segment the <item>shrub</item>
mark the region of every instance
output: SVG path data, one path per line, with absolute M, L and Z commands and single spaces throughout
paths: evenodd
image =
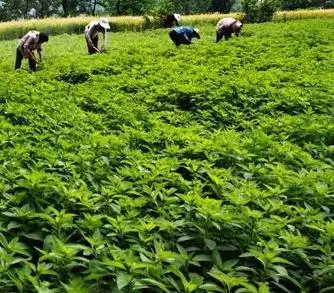
M 242 4 L 244 13 L 245 13 L 245 21 L 250 22 L 254 22 L 258 23 L 263 22 L 270 21 L 280 5 L 280 0 L 243 0 Z

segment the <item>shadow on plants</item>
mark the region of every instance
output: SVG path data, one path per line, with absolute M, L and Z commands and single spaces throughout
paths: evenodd
M 89 99 L 86 100 L 81 102 L 81 103 L 77 105 L 83 110 L 87 112 L 98 113 L 102 113 L 102 114 L 106 113 L 106 112 L 103 106 L 101 105 L 96 101 L 93 101 L 95 100 L 89 98 Z
M 2 97 L 0 97 L 0 104 L 6 104 L 7 102 L 6 98 Z
M 194 178 L 192 173 L 186 166 L 182 165 L 181 165 L 174 171 L 179 174 L 183 177 L 183 179 L 190 181 L 192 181 Z
M 17 115 L 17 114 L 4 111 L 2 111 L 1 110 L 0 115 L 2 115 L 14 125 L 28 125 L 29 123 L 29 121 L 27 117 L 21 115 Z
M 61 81 L 69 83 L 75 85 L 75 84 L 79 84 L 85 82 L 89 79 L 89 74 L 86 72 L 79 72 L 71 71 L 66 73 L 58 75 L 56 79 L 59 81 Z
M 121 87 L 118 89 L 124 92 L 129 94 L 134 93 L 140 92 L 139 91 L 140 89 L 139 88 L 135 86 L 126 85 Z
M 180 92 L 178 93 L 174 93 L 168 96 L 163 95 L 165 96 L 157 97 L 156 101 L 161 103 L 161 105 L 160 109 L 155 109 L 159 111 L 170 110 L 170 107 L 167 106 L 170 105 L 175 106 L 181 110 L 186 111 L 190 111 L 198 109 L 198 105 L 197 101 L 191 93 L 184 93 Z
M 91 71 L 93 72 L 90 72 L 94 75 L 116 75 L 121 73 L 120 70 L 114 68 L 110 66 L 106 66 L 106 67 L 97 68 Z

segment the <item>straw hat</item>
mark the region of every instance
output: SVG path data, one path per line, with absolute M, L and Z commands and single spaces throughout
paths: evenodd
M 100 18 L 99 21 L 99 25 L 105 29 L 110 29 L 110 27 L 109 22 L 107 18 Z
M 180 21 L 181 17 L 181 15 L 179 14 L 174 14 L 175 19 L 178 21 Z

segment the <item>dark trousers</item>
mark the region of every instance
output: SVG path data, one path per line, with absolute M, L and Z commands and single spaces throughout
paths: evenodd
M 185 36 L 178 34 L 175 30 L 171 30 L 173 31 L 170 31 L 169 35 L 171 39 L 177 47 L 178 46 L 182 44 L 188 44 L 188 46 L 191 42 L 184 37 Z
M 24 57 L 22 53 L 19 49 L 17 49 L 16 56 L 15 70 L 21 68 L 22 62 L 22 61 Z M 32 71 L 36 71 L 36 61 L 32 58 L 28 58 L 29 66 L 30 70 Z
M 216 32 L 216 42 L 219 42 L 224 36 L 226 41 L 227 40 L 231 37 L 232 33 L 233 32 L 231 28 L 225 28 L 223 29 L 222 29 Z
M 98 48 L 98 36 L 96 36 L 96 37 L 92 39 L 92 42 L 95 47 L 95 48 L 89 44 L 88 40 L 86 39 L 88 51 L 89 54 L 93 54 L 99 52 L 95 49 Z

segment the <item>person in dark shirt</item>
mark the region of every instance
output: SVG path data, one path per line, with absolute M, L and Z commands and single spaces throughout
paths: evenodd
M 181 27 L 183 26 L 172 29 L 169 33 L 169 36 L 176 46 L 183 44 L 189 45 L 192 44 L 192 38 L 195 38 L 200 39 L 199 30 L 195 28 L 189 27 Z
M 179 14 L 169 14 L 164 16 L 163 17 L 163 23 L 164 27 L 170 28 L 174 26 L 179 26 L 179 22 L 181 18 L 181 15 Z
M 35 31 L 30 31 L 21 38 L 17 47 L 15 69 L 21 68 L 22 60 L 25 58 L 27 58 L 29 62 L 29 67 L 30 71 L 36 71 L 37 67 L 37 63 L 36 58 L 34 53 L 35 49 L 38 53 L 39 61 L 42 62 L 42 44 L 48 41 L 49 38 L 47 34 L 41 32 Z

